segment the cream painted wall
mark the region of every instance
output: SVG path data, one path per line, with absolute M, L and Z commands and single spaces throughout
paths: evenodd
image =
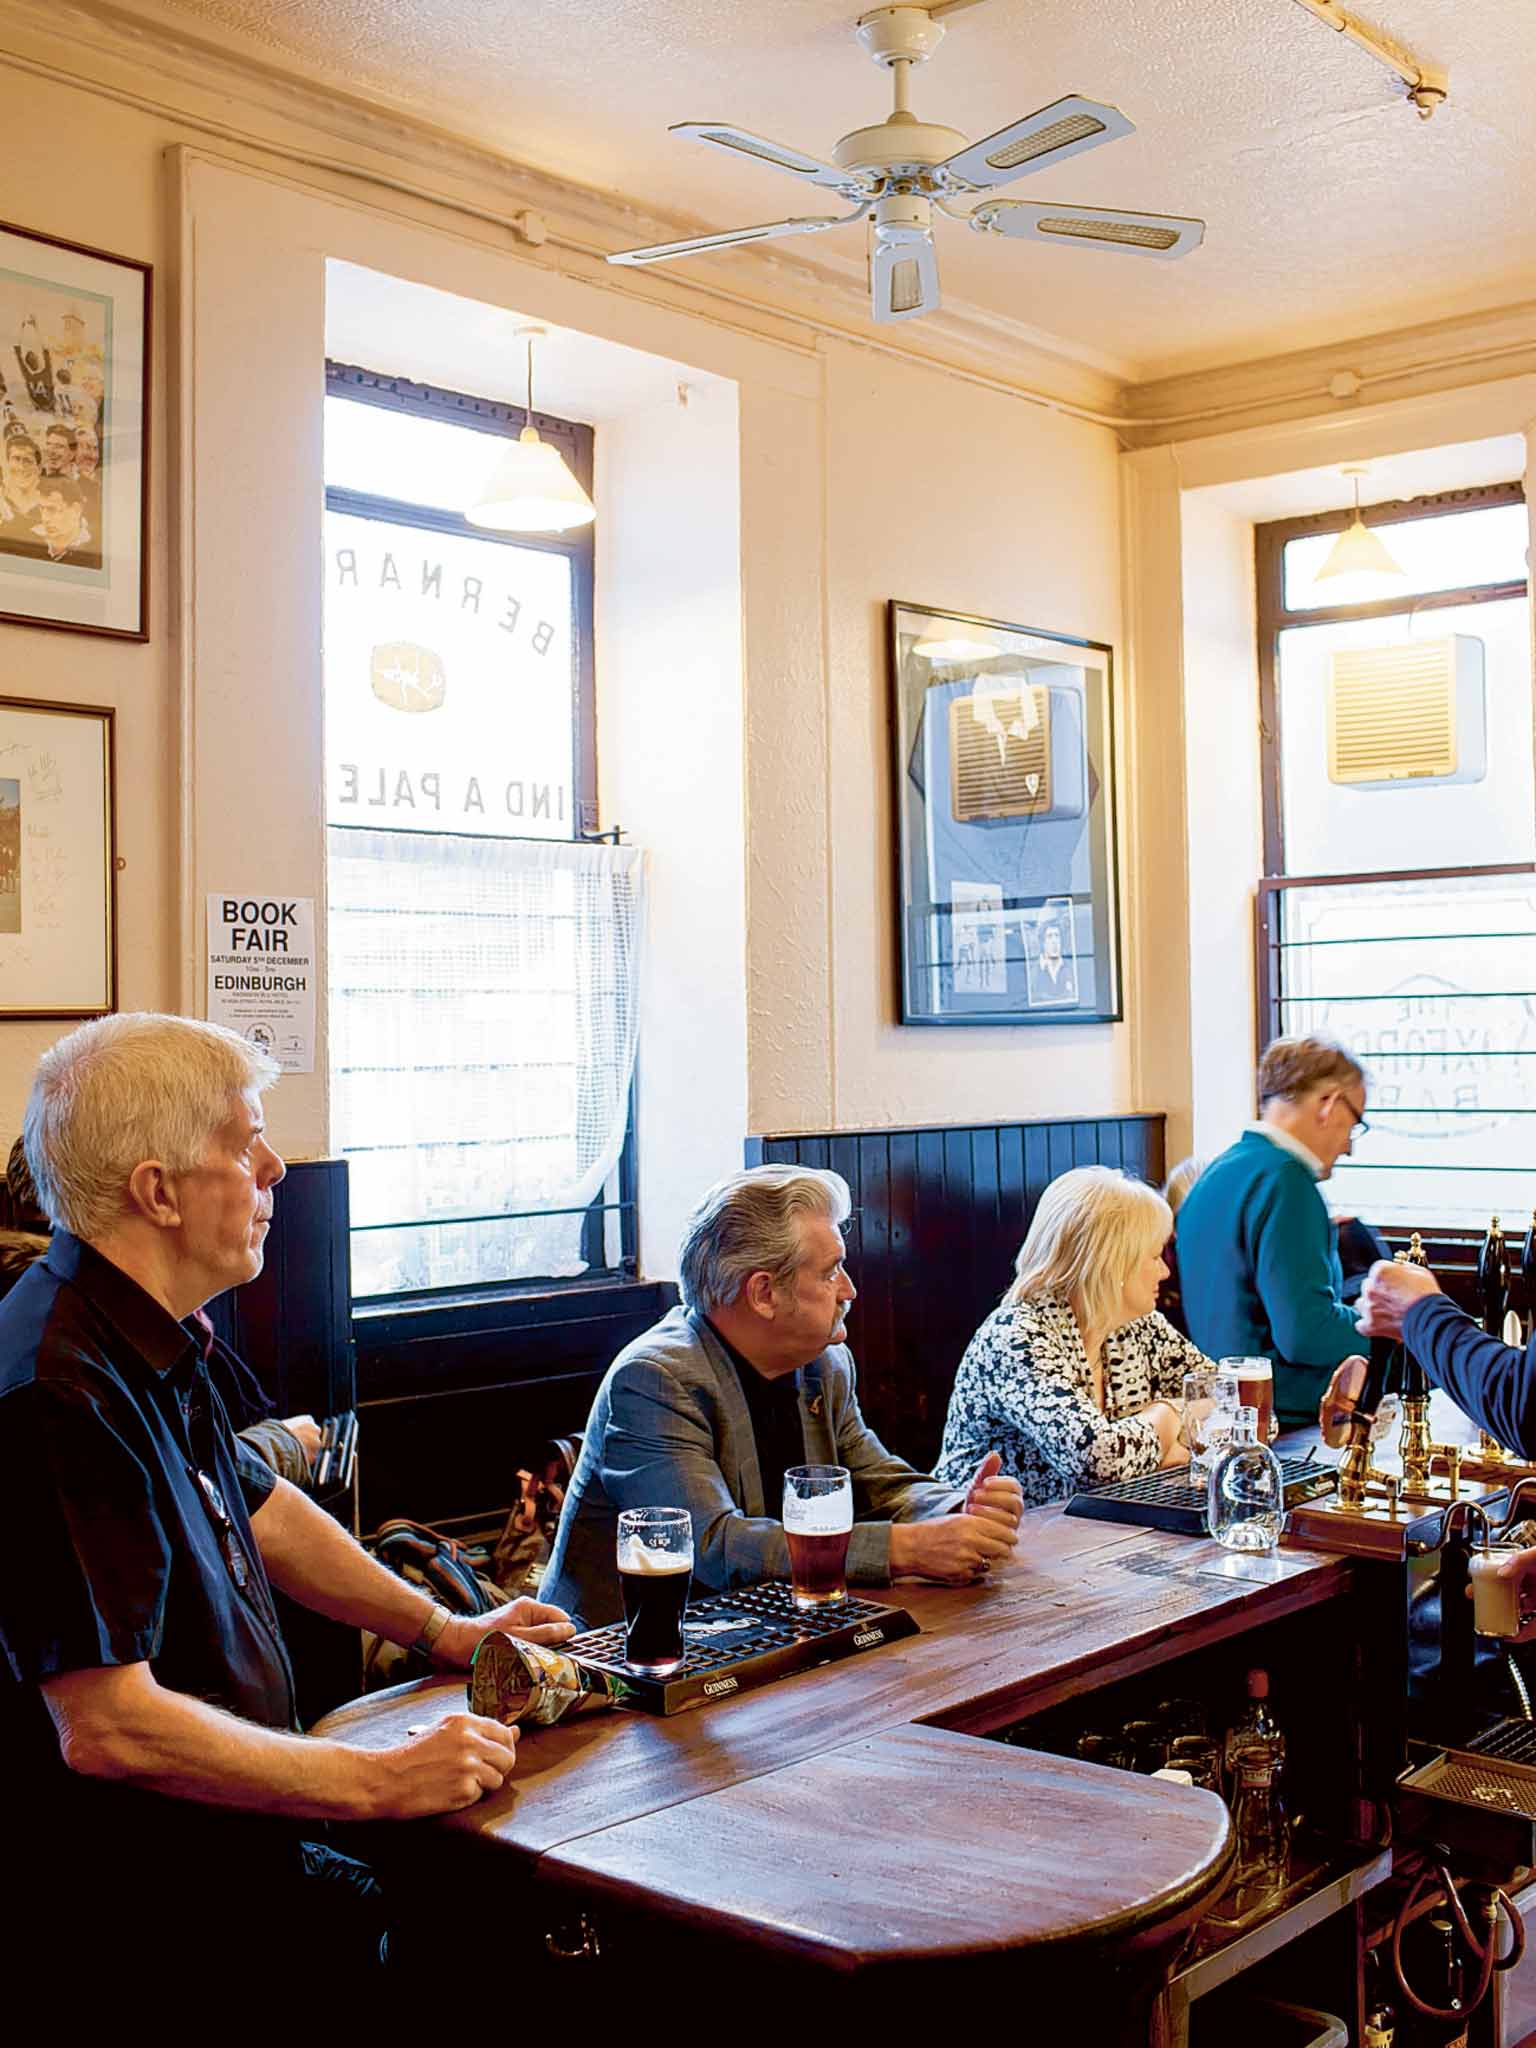
M 1196 491 L 1183 496 L 1183 645 L 1188 833 L 1191 1058 L 1194 1076 L 1192 1150 L 1207 1159 L 1224 1149 L 1253 1114 L 1253 902 L 1255 881 L 1263 869 L 1252 523 L 1221 504 L 1216 493 Z
M 831 348 L 827 368 L 832 1004 L 824 1020 L 807 1013 L 806 1029 L 828 1028 L 834 1126 L 854 1127 L 1098 1113 L 1133 1107 L 1126 1026 L 937 1029 L 899 1026 L 886 600 L 899 598 L 1115 644 L 1121 640 L 1117 448 L 1112 434 L 925 370 L 874 362 L 857 351 Z M 1115 717 L 1123 741 L 1125 686 L 1117 674 Z
M 659 1021 L 642 1039 L 638 1076 L 638 1152 L 641 1163 L 640 1258 L 645 1273 L 673 1272 L 683 1219 L 705 1187 L 740 1163 L 747 1099 L 746 962 L 740 540 L 739 419 L 735 388 L 715 386 L 682 405 L 654 407 L 603 427 L 596 440 L 600 562 L 597 590 L 598 743 L 601 817 L 646 850 L 647 925 L 642 977 L 642 1016 Z
M 113 707 L 116 713 L 118 908 L 119 1002 L 124 1009 L 161 1006 L 174 999 L 173 924 L 166 911 L 174 886 L 177 802 L 174 677 L 166 555 L 168 476 L 164 440 L 157 426 L 151 453 L 151 638 L 146 646 L 27 626 L 0 625 L 0 694 Z M 4 196 L 0 211 L 10 222 L 156 264 L 153 391 L 163 404 L 172 285 L 166 273 L 165 188 L 158 158 L 141 118 L 112 107 L 92 108 L 81 94 L 31 81 L 25 90 L 8 90 L 4 127 Z M 6 1150 L 18 1130 L 34 1060 L 68 1025 L 41 1021 L 0 1023 L 0 1140 Z M 65 152 L 69 171 L 62 171 L 59 139 L 89 120 L 92 142 Z

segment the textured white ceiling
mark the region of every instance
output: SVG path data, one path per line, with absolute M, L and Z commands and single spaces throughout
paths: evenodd
M 978 137 L 1072 90 L 1115 102 L 1138 124 L 1138 134 L 1013 186 L 1016 196 L 1197 214 L 1209 222 L 1205 249 L 1178 263 L 984 238 L 945 221 L 936 230 L 946 297 L 1017 319 L 1156 376 L 1512 302 L 1536 294 L 1536 7 L 1531 0 L 1354 0 L 1351 6 L 1451 73 L 1449 104 L 1421 123 L 1388 72 L 1287 0 L 991 0 L 951 18 L 943 47 L 913 81 L 916 111 Z M 821 210 L 819 196 L 786 176 L 667 136 L 667 124 L 686 119 L 729 120 L 824 156 L 847 129 L 883 118 L 889 84 L 853 40 L 839 0 L 288 0 L 127 0 L 145 12 L 188 20 L 348 91 L 405 106 L 526 162 L 709 228 Z M 862 229 L 787 246 L 828 265 L 863 266 Z M 732 257 L 709 258 L 713 275 L 728 276 Z

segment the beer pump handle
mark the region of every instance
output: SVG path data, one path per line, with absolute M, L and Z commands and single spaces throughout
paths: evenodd
M 1389 1386 L 1395 1363 L 1403 1353 L 1403 1347 L 1381 1338 L 1372 1338 L 1369 1343 L 1366 1375 L 1354 1411 L 1353 1420 L 1367 1427 L 1373 1424 Z

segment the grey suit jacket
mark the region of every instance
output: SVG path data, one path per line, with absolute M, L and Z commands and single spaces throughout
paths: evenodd
M 712 1592 L 789 1575 L 788 1548 L 775 1503 L 765 1501 L 749 1412 L 728 1352 L 704 1319 L 677 1307 L 619 1354 L 596 1394 L 540 1593 L 595 1628 L 622 1617 L 622 1599 L 615 1559 L 617 1517 L 623 1508 L 647 1506 L 686 1506 L 694 1522 L 694 1585 Z M 891 1454 L 865 1423 L 856 1400 L 854 1362 L 846 1346 L 834 1346 L 802 1371 L 800 1409 L 806 1462 L 844 1464 L 852 1476 L 856 1519 L 847 1556 L 850 1579 L 884 1584 L 889 1578 L 890 1523 L 943 1515 L 961 1504 L 964 1490 L 941 1485 Z

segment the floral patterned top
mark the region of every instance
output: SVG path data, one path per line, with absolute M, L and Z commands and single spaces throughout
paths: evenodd
M 1104 1411 L 1095 1402 L 1091 1369 L 1071 1307 L 1060 1297 L 1043 1296 L 996 1308 L 976 1333 L 959 1364 L 935 1475 L 949 1484 L 965 1484 L 982 1458 L 992 1449 L 1000 1451 L 1003 1471 L 1019 1478 L 1027 1506 L 1053 1502 L 1080 1488 L 1145 1475 L 1158 1469 L 1162 1458 L 1157 1432 L 1136 1413 L 1158 1399 L 1179 1399 L 1183 1374 L 1208 1366 L 1203 1354 L 1156 1311 L 1112 1333 L 1103 1344 Z

